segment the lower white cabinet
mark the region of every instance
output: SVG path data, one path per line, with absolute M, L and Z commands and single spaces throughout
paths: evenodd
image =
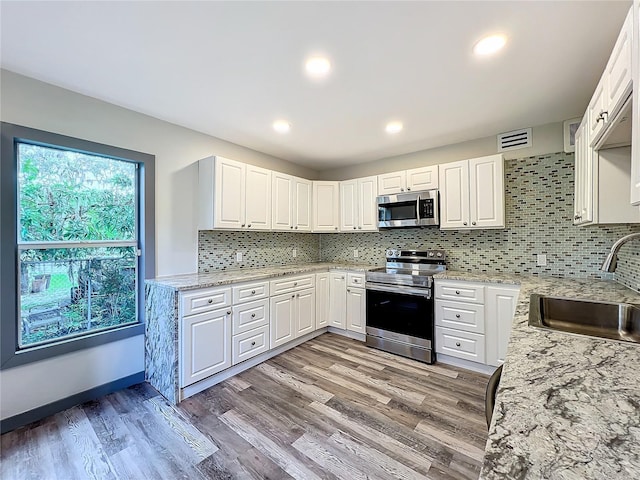
M 324 328 L 328 326 L 329 322 L 329 311 L 330 299 L 329 295 L 330 283 L 330 273 L 318 273 L 316 276 L 316 329 Z
M 330 272 L 329 315 L 329 326 L 358 333 L 364 334 L 366 330 L 366 295 L 364 287 L 365 279 L 364 274 L 339 271 Z
M 271 298 L 270 303 L 271 327 L 270 332 L 271 348 L 284 344 L 298 337 L 316 330 L 315 319 L 316 308 L 315 299 L 315 290 L 311 288 L 278 295 Z
M 365 320 L 365 298 L 366 300 L 365 289 L 361 288 L 348 287 L 346 291 L 346 330 L 364 334 L 366 329 Z
M 233 336 L 232 355 L 232 364 L 235 365 L 266 351 L 269 350 L 270 341 L 269 336 L 269 325 L 267 324 L 252 330 Z
M 185 387 L 230 367 L 232 362 L 231 353 L 231 316 L 232 312 L 229 307 L 193 315 L 182 318 L 182 339 L 181 362 L 182 367 L 181 374 L 180 386 Z
M 347 273 L 343 272 L 330 272 L 330 278 L 329 301 L 329 326 L 344 329 L 346 328 L 346 295 Z
M 519 286 L 509 285 L 436 279 L 435 286 L 435 340 L 436 352 L 442 354 L 492 366 L 499 366 L 504 362 L 514 315 L 519 294 Z

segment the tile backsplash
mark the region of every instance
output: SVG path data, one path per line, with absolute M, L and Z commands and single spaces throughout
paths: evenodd
M 574 154 L 558 153 L 505 161 L 505 188 L 506 228 L 498 230 L 456 231 L 440 231 L 436 226 L 417 229 L 396 229 L 369 233 L 315 234 L 201 231 L 199 235 L 199 271 L 204 272 L 223 269 L 258 267 L 312 261 L 383 264 L 385 249 L 390 247 L 443 249 L 447 252 L 449 268 L 468 271 L 485 271 L 588 278 L 612 278 L 611 274 L 600 272 L 599 267 L 611 245 L 623 235 L 640 230 L 640 225 L 602 225 L 578 227 L 573 225 L 574 171 Z M 640 241 L 635 240 L 622 247 L 615 279 L 637 290 L 640 283 Z M 547 266 L 539 267 L 535 264 L 537 253 L 547 254 Z M 242 264 L 235 263 L 235 251 L 243 251 L 245 258 Z M 290 252 L 295 246 L 298 255 L 294 260 Z M 354 248 L 358 250 L 358 259 L 353 256 Z

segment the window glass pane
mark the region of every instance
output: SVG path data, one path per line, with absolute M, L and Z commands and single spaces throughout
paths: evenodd
M 137 295 L 136 280 L 137 257 L 135 247 L 25 249 L 20 251 L 20 323 L 19 346 L 24 347 L 129 324 L 137 323 L 136 299 Z
M 136 177 L 136 167 L 133 163 L 80 153 L 24 143 L 18 143 L 19 185 L 19 226 L 18 239 L 23 242 L 125 240 L 135 239 Z

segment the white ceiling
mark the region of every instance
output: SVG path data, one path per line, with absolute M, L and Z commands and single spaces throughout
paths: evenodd
M 583 112 L 607 60 L 631 0 L 620 1 L 396 2 L 25 2 L 1 1 L 1 66 L 20 73 L 319 170 L 368 161 L 575 117 Z M 329 55 L 334 70 L 325 82 L 311 82 L 303 73 L 304 58 L 316 52 Z M 506 48 L 493 58 L 475 58 L 470 49 L 485 34 L 503 32 L 510 38 Z M 291 121 L 291 133 L 277 135 L 270 126 L 277 117 Z M 406 128 L 395 137 L 384 133 L 385 123 L 394 119 L 402 121 Z

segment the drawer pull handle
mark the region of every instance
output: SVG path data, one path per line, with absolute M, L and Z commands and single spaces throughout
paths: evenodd
M 455 318 L 459 318 L 462 316 L 459 314 L 454 315 L 457 317 Z
M 295 294 L 293 295 L 292 296 L 291 298 L 295 298 Z
M 348 290 L 346 291 L 350 293 L 352 291 L 350 289 L 346 289 Z
M 254 291 L 253 289 L 251 292 L 252 295 L 256 293 L 255 289 Z
M 231 315 L 232 312 L 230 310 L 226 312 L 228 314 L 226 315 Z
M 298 282 L 294 282 L 294 286 L 297 286 Z
M 256 344 L 256 343 L 254 340 L 251 344 L 251 346 L 255 346 Z
M 456 342 L 456 346 L 459 347 L 461 346 L 461 343 L 460 342 Z
M 253 318 L 255 318 L 256 314 L 254 313 L 250 316 Z
M 458 295 L 461 293 L 459 292 L 461 291 L 457 290 L 454 292 Z
M 213 303 L 213 299 L 209 298 L 211 299 L 208 299 L 208 304 L 212 304 Z

